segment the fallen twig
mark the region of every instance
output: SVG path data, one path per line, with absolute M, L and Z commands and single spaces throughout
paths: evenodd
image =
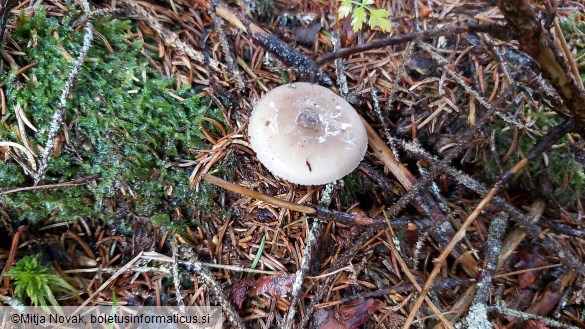
M 419 293 L 423 290 L 422 289 L 414 276 L 410 271 L 406 263 L 398 251 L 393 241 L 393 237 L 392 237 L 386 232 L 388 242 L 391 247 L 391 251 L 394 255 L 403 272 L 410 281 L 414 286 Z M 454 329 L 453 324 L 445 317 L 440 309 L 436 306 L 433 303 L 429 297 L 425 295 L 424 299 L 433 312 L 440 320 L 443 325 L 447 328 Z M 386 218 L 388 221 L 388 225 L 391 229 L 391 224 L 386 216 Z
M 479 194 L 484 195 L 488 193 L 488 188 L 470 176 L 457 169 L 452 168 L 447 161 L 441 160 L 425 151 L 417 143 L 400 140 L 398 140 L 401 146 L 408 152 L 422 157 L 431 163 L 431 172 L 444 172 L 456 180 L 460 184 Z M 502 198 L 497 196 L 493 200 L 494 205 L 499 209 L 506 211 L 530 236 L 538 236 L 544 231 L 539 227 L 532 223 L 531 219 L 529 218 Z M 585 266 L 581 264 L 575 255 L 568 251 L 552 236 L 547 234 L 544 239 L 549 248 L 559 255 L 561 262 L 568 267 L 575 269 L 581 273 L 585 273 Z
M 55 139 L 60 129 L 63 122 L 64 112 L 67 106 L 67 101 L 76 78 L 85 60 L 93 39 L 93 25 L 91 20 L 87 20 L 84 25 L 86 32 L 83 39 L 83 44 L 80 50 L 78 57 L 74 63 L 61 95 L 58 106 L 53 115 L 47 138 L 47 140 L 34 181 L 34 185 L 37 185 L 43 181 L 45 174 L 48 168 L 48 161 L 55 145 Z M 84 13 L 90 13 L 91 9 L 87 0 L 81 0 Z
M 406 284 L 400 283 L 399 285 L 380 288 L 376 290 L 357 294 L 343 298 L 336 302 L 339 304 L 346 303 L 353 300 L 385 296 L 392 294 L 400 294 L 409 293 L 417 291 L 417 288 L 411 283 Z M 447 277 L 448 278 L 438 278 L 433 283 L 433 291 L 451 290 L 457 287 L 469 285 L 477 282 L 473 279 L 455 279 Z
M 322 232 L 322 223 L 316 221 L 312 225 L 308 235 L 300 268 L 297 270 L 291 294 L 292 296 L 283 328 L 288 329 L 292 328 L 294 322 L 294 318 L 296 314 L 296 308 L 302 292 L 303 284 L 313 256 L 313 251 L 318 243 Z
M 500 253 L 502 242 L 501 240 L 507 223 L 506 213 L 499 213 L 492 221 L 490 225 L 486 243 L 484 250 L 485 255 L 485 267 L 481 273 L 481 278 L 477 284 L 477 290 L 472 305 L 466 318 L 467 326 L 471 328 L 481 328 L 490 329 L 491 325 L 488 319 L 487 308 L 487 302 L 491 285 L 497 266 L 499 253 Z
M 0 195 L 4 195 L 13 193 L 31 191 L 46 189 L 52 189 L 64 187 L 77 186 L 85 184 L 88 182 L 99 178 L 99 174 L 94 174 L 96 175 L 92 175 L 76 179 L 68 182 L 52 184 L 23 187 L 16 188 L 0 191 Z
M 180 307 L 181 312 L 184 312 L 184 306 L 185 306 L 181 292 L 181 287 L 178 267 L 179 263 L 178 248 L 178 243 L 176 240 L 171 243 L 172 255 L 171 271 L 173 279 L 173 283 L 175 290 L 175 294 L 178 306 Z
M 497 35 L 501 38 L 511 37 L 509 29 L 505 26 L 496 24 L 490 25 L 485 25 L 469 24 L 465 26 L 452 26 L 417 32 L 403 34 L 372 42 L 341 49 L 337 51 L 325 54 L 319 57 L 315 62 L 316 65 L 322 65 L 332 60 L 371 50 L 418 40 L 422 40 L 434 37 L 473 32 L 484 32 Z
M 572 329 L 579 329 L 579 327 L 569 325 L 556 321 L 556 320 L 529 313 L 516 310 L 509 307 L 501 303 L 497 303 L 495 306 L 489 307 L 489 310 L 503 314 L 512 316 L 524 319 L 537 319 L 544 322 L 548 325 L 561 328 Z
M 215 11 L 215 7 L 211 7 L 208 12 L 213 20 L 214 24 L 215 31 L 217 32 L 219 38 L 220 44 L 222 48 L 229 71 L 234 77 L 238 90 L 243 90 L 245 87 L 244 81 L 243 81 L 239 70 L 235 60 L 229 43 L 224 30 L 224 26 L 222 18 L 218 17 Z
M 354 241 L 354 247 L 346 252 L 328 267 L 328 272 L 333 272 L 345 266 L 356 255 L 363 245 L 365 243 L 378 232 L 375 228 L 370 227 L 361 234 L 359 238 Z M 317 292 L 313 297 L 310 304 L 306 307 L 305 313 L 298 327 L 302 329 L 306 327 L 312 316 L 315 309 L 316 304 L 318 304 L 329 289 L 324 289 L 332 284 L 332 278 L 328 277 Z
M 370 226 L 377 229 L 387 228 L 387 224 L 383 217 L 379 216 L 374 218 L 332 210 L 319 206 L 310 206 L 302 205 L 280 199 L 260 193 L 226 181 L 214 176 L 207 174 L 203 174 L 202 179 L 217 186 L 221 187 L 230 191 L 263 201 L 272 205 L 294 211 L 311 215 L 321 220 L 330 221 L 343 224 L 349 226 L 361 225 L 366 226 Z M 391 223 L 397 229 L 415 230 L 418 226 L 415 222 L 396 220 Z

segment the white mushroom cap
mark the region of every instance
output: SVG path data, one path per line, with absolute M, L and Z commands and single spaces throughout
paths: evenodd
M 256 105 L 251 115 L 248 133 L 252 147 L 260 161 L 275 175 L 294 183 L 306 185 L 316 185 L 328 183 L 341 178 L 354 170 L 363 158 L 367 148 L 367 133 L 360 117 L 349 103 L 329 89 L 314 84 L 298 82 L 277 87 L 266 94 Z

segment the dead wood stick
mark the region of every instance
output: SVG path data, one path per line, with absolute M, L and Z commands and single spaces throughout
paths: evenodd
M 489 329 L 492 327 L 488 319 L 487 308 L 487 304 L 489 292 L 497 268 L 498 258 L 502 244 L 502 237 L 506 228 L 508 219 L 505 212 L 500 212 L 490 223 L 488 234 L 484 251 L 486 264 L 481 274 L 481 278 L 477 285 L 477 290 L 467 317 L 466 316 L 467 326 L 471 328 L 482 328 Z
M 353 259 L 357 253 L 361 250 L 361 246 L 365 244 L 368 240 L 379 231 L 372 227 L 368 227 L 354 242 L 353 247 L 338 258 L 329 267 L 327 271 L 330 272 L 334 272 L 343 267 Z M 325 288 L 330 286 L 334 280 L 331 277 L 327 277 L 324 282 L 317 291 L 306 309 L 303 317 L 298 327 L 302 329 L 306 327 L 314 312 L 316 304 L 320 302 L 324 296 L 324 294 L 330 290 Z
M 319 57 L 315 62 L 318 66 L 338 58 L 341 58 L 366 51 L 404 43 L 414 41 L 426 39 L 434 37 L 473 32 L 484 32 L 496 35 L 504 39 L 510 37 L 510 32 L 508 28 L 504 26 L 495 24 L 491 25 L 485 25 L 470 24 L 463 26 L 451 26 L 423 31 L 403 34 L 372 42 L 341 49 L 337 51 L 325 54 Z
M 224 59 L 227 64 L 229 71 L 233 76 L 238 90 L 245 90 L 245 85 L 243 81 L 235 59 L 234 55 L 232 51 L 232 47 L 229 43 L 226 34 L 224 30 L 224 24 L 222 19 L 218 15 L 212 7 L 208 12 L 214 23 L 213 25 L 218 36 L 220 45 L 224 55 Z
M 129 9 L 138 15 L 147 23 L 150 28 L 154 29 L 164 42 L 168 46 L 187 55 L 191 59 L 201 64 L 205 64 L 215 71 L 219 71 L 221 64 L 213 59 L 206 59 L 202 53 L 196 50 L 189 44 L 181 40 L 176 33 L 162 26 L 158 19 L 152 15 L 134 0 L 121 0 L 122 3 L 126 5 Z
M 328 303 L 331 305 L 343 304 L 354 300 L 384 296 L 392 294 L 401 294 L 415 292 L 417 289 L 412 283 L 406 284 L 400 284 L 393 286 L 380 288 L 376 290 L 352 295 L 341 299 L 333 303 Z M 445 290 L 452 290 L 457 287 L 469 285 L 475 283 L 475 279 L 459 279 L 447 277 L 445 278 L 439 278 L 433 282 L 433 290 L 439 292 Z
M 249 22 L 248 26 L 248 30 L 253 39 L 265 49 L 277 57 L 286 64 L 297 68 L 301 76 L 307 78 L 312 83 L 316 77 L 318 83 L 328 86 L 332 86 L 333 82 L 321 67 L 311 58 L 301 53 L 275 36 L 265 31 L 259 27 Z
M 428 277 L 422 291 L 410 311 L 409 315 L 402 328 L 406 329 L 410 328 L 410 326 L 430 289 L 434 280 L 438 274 L 451 250 L 465 235 L 467 229 L 474 221 L 477 217 L 490 202 L 497 193 L 500 187 L 499 185 L 495 185 L 481 201 L 474 210 L 463 223 L 460 228 L 440 255 L 439 257 L 434 260 L 435 265 Z M 526 165 L 525 162 L 522 167 Z
M 244 32 L 248 33 L 260 46 L 279 58 L 283 62 L 287 65 L 296 67 L 301 75 L 313 81 L 316 76 L 318 83 L 328 86 L 332 86 L 333 82 L 321 67 L 315 63 L 313 59 L 301 53 L 278 38 L 250 21 L 243 16 L 239 16 L 230 11 L 227 7 L 219 5 L 214 7 L 216 15 L 224 19 Z M 213 7 L 207 0 L 192 0 L 196 3 L 209 10 Z
M 293 326 L 296 313 L 297 304 L 301 298 L 302 289 L 305 285 L 305 279 L 310 268 L 313 257 L 318 251 L 320 246 L 319 242 L 323 231 L 323 223 L 319 221 L 314 221 L 312 224 L 306 239 L 302 260 L 299 268 L 296 272 L 291 294 L 291 298 L 283 329 L 291 329 Z M 335 188 L 339 188 L 339 185 L 335 181 L 326 185 L 325 189 L 321 196 L 319 203 L 320 207 L 329 207 L 331 200 L 331 194 Z
M 585 275 L 585 267 L 578 259 L 575 254 L 567 250 L 551 235 L 546 234 L 542 235 L 543 229 L 531 222 L 529 218 L 502 198 L 496 196 L 493 200 L 493 207 L 499 209 L 504 209 L 531 237 L 541 236 L 544 238 L 545 244 L 548 248 L 560 256 L 561 262 L 568 267 L 574 269 Z M 410 142 L 402 140 L 398 140 L 401 147 L 411 154 L 424 159 L 431 164 L 430 170 L 419 180 L 422 181 L 433 172 L 443 172 L 454 178 L 457 182 L 478 194 L 482 195 L 487 194 L 488 188 L 474 178 L 459 170 L 452 168 L 446 159 L 442 160 L 426 151 L 415 142 Z M 580 237 L 578 229 L 571 228 L 571 233 Z M 388 213 L 395 212 L 395 205 L 388 209 Z M 573 128 L 569 126 L 563 130 L 568 131 Z M 541 145 L 536 145 L 534 149 L 542 148 Z M 560 227 L 556 223 L 555 225 L 557 232 Z M 570 121 L 566 123 L 570 125 Z M 573 230 L 577 230 L 576 234 Z M 567 232 L 562 233 L 567 235 Z
M 391 247 L 391 251 L 396 259 L 400 267 L 406 276 L 415 287 L 419 294 L 422 290 L 422 289 L 406 263 L 398 251 L 393 241 L 394 235 L 392 238 L 386 230 L 387 239 Z M 445 327 L 450 329 L 454 329 L 453 324 L 443 315 L 441 310 L 434 304 L 428 296 L 424 296 L 424 300 L 435 315 L 439 318 L 441 322 Z M 390 226 L 390 223 L 387 224 Z
M 553 319 L 544 317 L 534 314 L 517 310 L 509 307 L 500 301 L 494 306 L 489 307 L 490 312 L 496 312 L 498 313 L 520 318 L 524 320 L 535 319 L 539 320 L 543 322 L 549 326 L 554 327 L 568 329 L 582 329 L 583 327 L 579 327 L 566 324 Z
M 83 64 L 92 45 L 93 41 L 93 25 L 91 21 L 87 21 L 84 25 L 85 32 L 83 39 L 83 43 L 78 56 L 71 68 L 68 76 L 61 93 L 58 106 L 53 113 L 49 130 L 46 139 L 45 146 L 40 159 L 38 170 L 33 174 L 34 180 L 34 185 L 38 185 L 44 180 L 55 144 L 56 139 L 63 125 L 68 106 L 68 101 L 80 71 L 82 70 Z M 81 0 L 83 11 L 88 14 L 91 10 L 88 0 Z
M 197 254 L 192 248 L 191 245 L 181 245 L 179 251 L 183 255 L 190 255 L 189 263 L 183 265 L 187 270 L 195 274 L 200 281 L 204 282 L 219 301 L 219 303 L 222 307 L 222 311 L 232 325 L 236 328 L 245 328 L 239 314 L 234 307 L 227 296 L 225 291 L 212 272 L 199 261 Z

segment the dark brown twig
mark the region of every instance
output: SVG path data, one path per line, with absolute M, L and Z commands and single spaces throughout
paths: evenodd
M 312 82 L 316 76 L 316 78 L 318 83 L 327 86 L 331 86 L 333 83 L 320 66 L 309 57 L 302 54 L 275 36 L 266 32 L 250 23 L 249 28 L 252 38 L 265 49 L 277 57 L 286 64 L 293 66 L 299 70 L 300 75 L 308 79 Z
M 498 25 L 485 25 L 470 24 L 463 26 L 453 26 L 417 32 L 403 34 L 372 42 L 341 49 L 337 51 L 325 54 L 319 57 L 314 63 L 319 66 L 335 59 L 344 57 L 374 49 L 377 49 L 393 45 L 401 44 L 412 41 L 426 39 L 434 37 L 473 32 L 484 32 L 496 35 L 503 39 L 510 38 L 509 30 L 506 26 Z
M 412 154 L 423 158 L 431 164 L 429 172 L 443 172 L 454 178 L 457 182 L 477 193 L 483 195 L 488 194 L 488 188 L 468 175 L 451 167 L 446 161 L 437 158 L 430 154 L 414 143 L 398 140 L 403 149 Z M 497 209 L 506 211 L 512 218 L 515 221 L 531 236 L 539 236 L 543 231 L 540 227 L 532 223 L 531 219 L 500 197 L 495 196 L 493 200 L 493 204 Z M 573 253 L 569 252 L 551 235 L 544 235 L 545 244 L 560 257 L 561 263 L 582 273 L 585 273 L 585 266 L 579 262 L 578 258 Z M 564 129 L 571 129 L 569 126 Z
M 191 272 L 197 275 L 198 278 L 207 285 L 211 291 L 218 299 L 224 313 L 229 321 L 238 328 L 244 328 L 241 318 L 228 298 L 225 294 L 224 290 L 220 284 L 215 278 L 212 272 L 201 263 L 192 249 L 190 245 L 183 245 L 185 244 L 179 246 L 179 251 L 182 251 L 182 255 L 190 256 L 189 257 L 190 264 L 183 264 L 184 267 Z
M 381 216 L 373 218 L 339 211 L 331 210 L 325 207 L 315 205 L 309 206 L 297 204 L 263 194 L 226 181 L 214 176 L 207 174 L 203 174 L 202 179 L 208 182 L 233 192 L 251 197 L 279 207 L 311 215 L 321 220 L 334 222 L 349 226 L 354 226 L 358 225 L 372 227 L 376 229 L 382 229 L 387 227 L 387 221 Z M 417 224 L 411 221 L 396 220 L 392 222 L 393 227 L 398 230 L 417 230 Z M 424 220 L 423 225 L 428 225 Z
M 370 238 L 376 234 L 377 230 L 374 228 L 370 227 L 365 230 L 353 244 L 355 246 L 346 252 L 332 264 L 328 268 L 327 272 L 333 272 L 345 266 L 358 252 L 363 244 L 367 242 Z M 307 308 L 303 317 L 299 325 L 299 328 L 305 328 L 310 320 L 315 309 L 315 305 L 320 302 L 327 291 L 329 290 L 325 288 L 330 286 L 333 280 L 330 276 L 325 281 L 312 299 L 311 302 Z

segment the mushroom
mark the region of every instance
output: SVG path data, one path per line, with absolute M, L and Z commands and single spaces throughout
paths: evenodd
M 320 185 L 340 179 L 355 169 L 363 158 L 367 148 L 367 133 L 361 118 L 349 103 L 326 87 L 308 83 L 298 82 L 280 86 L 270 91 L 256 104 L 250 118 L 248 131 L 251 145 L 261 163 L 276 176 L 283 178 L 293 183 L 308 185 Z

